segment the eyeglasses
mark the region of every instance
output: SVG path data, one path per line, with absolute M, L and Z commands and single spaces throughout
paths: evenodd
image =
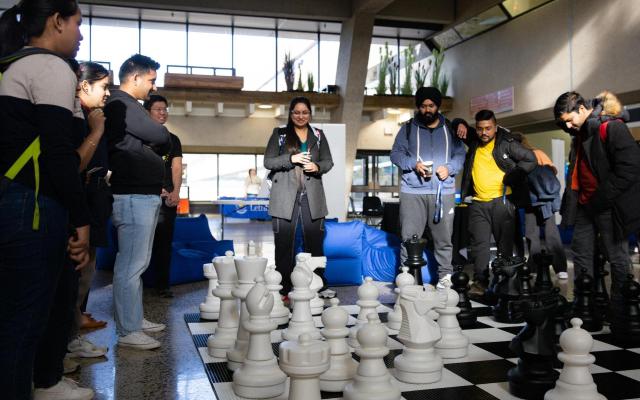
M 291 114 L 295 116 L 305 116 L 305 117 L 310 115 L 310 112 L 308 111 L 301 111 L 303 112 L 297 111 L 292 111 Z
M 165 108 L 151 108 L 150 111 L 158 112 L 159 113 L 166 113 L 168 112 L 168 108 L 164 107 Z

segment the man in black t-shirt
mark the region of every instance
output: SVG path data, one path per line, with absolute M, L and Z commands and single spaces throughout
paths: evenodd
M 179 194 L 182 181 L 182 152 L 181 143 L 178 137 L 171 132 L 171 149 L 168 154 L 164 156 L 165 170 L 162 192 L 161 196 L 163 200 L 160 210 L 154 239 L 151 264 L 155 266 L 155 287 L 158 295 L 165 298 L 172 298 L 173 294 L 169 287 L 170 266 L 173 234 L 179 199 Z M 144 106 L 148 111 L 152 119 L 164 125 L 168 117 L 168 101 L 161 95 L 151 95 L 149 100 L 145 101 Z

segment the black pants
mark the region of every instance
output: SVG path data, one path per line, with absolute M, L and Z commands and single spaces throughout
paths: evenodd
M 295 242 L 296 230 L 299 221 L 302 228 L 304 247 L 304 251 L 312 254 L 312 256 L 323 256 L 324 222 L 324 218 L 312 220 L 307 197 L 305 194 L 298 194 L 297 200 L 294 208 L 291 220 L 280 218 L 273 218 L 272 223 L 274 235 L 276 270 L 282 274 L 282 284 L 283 288 L 281 292 L 286 295 L 291 291 L 292 287 L 290 275 L 295 265 Z M 316 270 L 315 273 L 321 276 L 324 282 L 323 271 Z
M 172 243 L 176 217 L 177 215 L 177 207 L 169 207 L 163 202 L 160 209 L 155 233 L 152 253 L 153 263 L 155 270 L 155 288 L 160 290 L 169 289 L 171 253 L 172 251 Z
M 514 219 L 516 209 L 514 205 L 508 198 L 504 200 L 500 197 L 488 202 L 474 201 L 469 208 L 469 225 L 471 257 L 474 264 L 474 280 L 479 280 L 487 283 L 489 277 L 488 266 L 490 258 L 490 249 L 491 237 L 493 234 L 498 250 L 498 254 L 509 257 L 513 255 L 514 241 Z
M 45 332 L 38 345 L 34 364 L 33 379 L 35 388 L 47 388 L 56 384 L 63 378 L 63 361 L 66 354 L 72 327 L 75 317 L 75 310 L 77 298 L 79 274 L 71 260 L 67 259 L 59 278 L 51 310 Z

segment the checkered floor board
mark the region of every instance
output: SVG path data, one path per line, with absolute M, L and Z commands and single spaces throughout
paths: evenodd
M 517 358 L 509 349 L 510 340 L 520 331 L 522 324 L 514 325 L 499 323 L 492 318 L 490 308 L 478 303 L 471 302 L 478 313 L 478 321 L 472 328 L 464 330 L 464 334 L 470 339 L 470 343 L 467 356 L 459 359 L 445 359 L 442 378 L 439 382 L 421 385 L 403 383 L 392 378 L 394 383 L 402 393 L 402 398 L 408 400 L 458 400 L 518 399 L 508 392 L 507 371 L 517 363 Z M 601 332 L 593 333 L 594 345 L 592 353 L 597 360 L 592 367 L 592 373 L 599 392 L 609 400 L 628 399 L 640 399 L 640 348 L 624 349 L 616 345 L 607 327 Z M 215 332 L 217 321 L 201 320 L 198 313 L 184 316 L 208 376 L 218 400 L 241 399 L 232 391 L 232 372 L 227 369 L 225 360 L 209 357 L 207 350 L 207 338 Z M 384 360 L 392 377 L 394 376 L 393 365 L 393 358 L 402 352 L 402 344 L 397 339 L 397 331 L 390 330 L 388 345 L 390 352 Z M 354 305 L 340 305 L 350 313 L 349 326 L 355 325 L 358 307 Z M 392 305 L 381 305 L 378 309 L 381 321 L 385 324 Z M 280 329 L 272 332 L 272 345 L 276 357 L 281 336 Z M 321 392 L 322 399 L 341 399 L 343 393 Z M 317 315 L 314 319 L 317 327 L 322 327 L 321 318 Z M 287 399 L 289 392 L 285 392 L 279 399 Z M 354 352 L 353 357 L 357 361 L 358 357 Z

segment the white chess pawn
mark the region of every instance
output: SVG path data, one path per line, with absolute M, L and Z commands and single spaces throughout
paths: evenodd
M 330 352 L 330 348 L 327 342 L 312 339 L 310 334 L 301 334 L 298 341 L 286 341 L 279 344 L 280 368 L 290 377 L 289 400 L 321 400 L 320 390 L 319 376 L 329 368 Z
M 265 286 L 262 277 L 256 277 L 256 283 L 247 295 L 245 301 L 249 316 L 249 320 L 245 322 L 245 328 L 250 334 L 247 354 L 242 365 L 234 372 L 232 386 L 235 394 L 240 397 L 255 399 L 273 398 L 284 393 L 285 389 L 286 375 L 280 370 L 271 346 L 270 333 L 278 327 L 270 318 L 270 313 L 274 304 L 273 297 Z
M 213 263 L 205 263 L 203 267 L 204 276 L 209 280 L 209 284 L 206 297 L 204 302 L 199 305 L 201 319 L 216 320 L 219 318 L 220 304 L 220 299 L 213 294 L 213 290 L 218 286 L 218 278 Z
M 340 301 L 336 298 L 330 299 L 331 307 L 324 310 L 321 317 L 324 327 L 321 331 L 322 336 L 326 339 L 330 346 L 330 368 L 320 376 L 320 386 L 321 390 L 331 392 L 342 392 L 346 384 L 350 382 L 357 370 L 357 363 L 351 356 L 350 350 L 346 338 L 349 334 L 349 330 L 346 326 L 348 322 L 349 315 L 346 310 L 338 306 Z
M 397 400 L 401 399 L 401 392 L 393 385 L 391 377 L 384 363 L 383 358 L 390 352 L 386 345 L 388 336 L 387 330 L 380 322 L 377 313 L 367 315 L 368 322 L 358 330 L 357 337 L 360 347 L 356 349 L 356 353 L 360 358 L 360 362 L 358 366 L 356 374 L 351 382 L 346 385 L 343 392 L 343 398 L 346 400 Z
M 357 337 L 357 333 L 361 326 L 367 323 L 367 315 L 370 313 L 377 313 L 377 307 L 381 304 L 378 300 L 379 292 L 378 288 L 373 283 L 373 279 L 370 277 L 366 277 L 364 283 L 360 285 L 357 291 L 358 299 L 356 303 L 360 308 L 355 326 L 351 327 L 348 342 L 351 347 L 356 348 L 359 346 Z
M 399 305 L 400 294 L 403 287 L 409 285 L 414 285 L 415 281 L 414 277 L 408 272 L 409 268 L 403 265 L 402 269 L 402 273 L 398 274 L 395 280 L 396 289 L 395 287 L 394 291 L 396 294 L 396 301 L 394 307 L 392 311 L 388 313 L 388 317 L 387 328 L 394 330 L 400 330 L 401 325 L 402 321 L 402 312 Z
M 469 339 L 463 334 L 456 316 L 461 311 L 457 305 L 459 301 L 459 295 L 455 290 L 451 289 L 451 285 L 447 284 L 444 289 L 438 289 L 441 291 L 445 291 L 447 295 L 447 299 L 444 308 L 436 308 L 436 311 L 439 315 L 437 322 L 440 327 L 442 337 L 435 345 L 436 350 L 442 358 L 449 359 L 465 357 L 468 352 Z
M 271 292 L 274 299 L 274 304 L 273 309 L 271 312 L 271 319 L 278 325 L 283 325 L 288 323 L 290 316 L 290 311 L 284 304 L 281 296 L 279 292 L 282 288 L 280 284 L 282 280 L 282 275 L 276 270 L 275 265 L 272 265 L 267 267 L 264 277 L 267 289 Z
M 230 370 L 234 371 L 239 368 L 242 364 L 246 355 L 248 343 L 249 335 L 245 328 L 245 324 L 249 317 L 245 302 L 246 297 L 248 293 L 254 285 L 256 277 L 263 277 L 268 260 L 264 257 L 248 256 L 235 259 L 236 270 L 238 277 L 238 284 L 232 291 L 233 296 L 240 301 L 240 322 L 234 348 L 227 352 L 227 357 L 228 361 L 227 366 Z
M 237 285 L 237 276 L 233 253 L 232 251 L 227 251 L 224 257 L 214 257 L 213 264 L 219 279 L 218 285 L 213 294 L 221 299 L 220 309 L 218 323 L 214 334 L 210 336 L 207 341 L 209 355 L 218 358 L 226 358 L 227 351 L 233 347 L 236 339 L 239 323 L 238 305 L 237 301 L 232 294 L 232 289 Z
M 311 312 L 309 302 L 314 297 L 314 293 L 309 288 L 313 278 L 313 274 L 309 268 L 305 265 L 311 257 L 307 254 L 301 253 L 296 256 L 296 264 L 290 277 L 294 290 L 290 292 L 288 296 L 293 302 L 293 308 L 292 315 L 287 328 L 282 331 L 282 336 L 283 340 L 294 341 L 303 333 L 308 333 L 314 339 L 320 339 L 320 332 L 315 326 Z
M 563 351 L 558 354 L 558 358 L 564 365 L 559 377 L 554 388 L 545 393 L 544 400 L 566 400 L 570 399 L 589 400 L 606 400 L 606 397 L 598 393 L 596 385 L 590 372 L 589 367 L 595 362 L 595 358 L 590 352 L 593 347 L 593 338 L 587 331 L 581 328 L 582 322 L 579 318 L 574 318 L 570 321 L 572 328 L 567 329 L 560 335 L 560 345 Z

